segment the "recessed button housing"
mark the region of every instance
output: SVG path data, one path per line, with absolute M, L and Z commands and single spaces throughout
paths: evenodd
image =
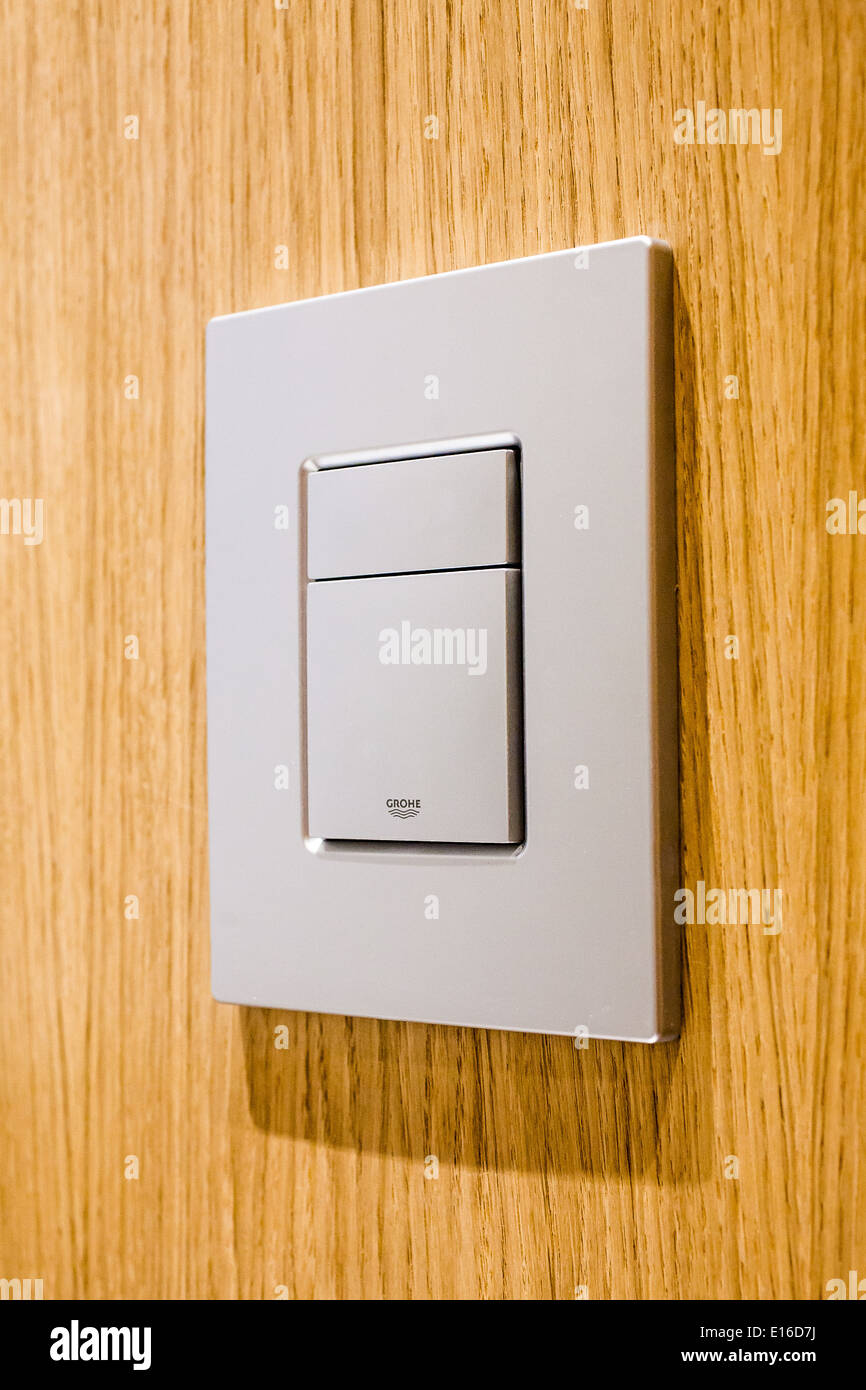
M 470 844 L 514 844 L 523 838 L 521 599 L 518 467 L 514 450 L 493 450 L 315 471 L 308 478 L 308 575 L 306 640 L 308 832 L 313 838 Z

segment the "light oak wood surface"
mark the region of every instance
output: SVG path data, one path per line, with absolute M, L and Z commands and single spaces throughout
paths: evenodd
M 314 0 L 39 4 L 10 0 L 0 21 L 1 495 L 45 500 L 42 544 L 0 534 L 0 1277 L 42 1277 L 45 1297 L 554 1298 L 823 1298 L 828 1279 L 866 1272 L 866 537 L 827 534 L 826 500 L 866 490 L 864 198 L 866 8 L 856 1 L 585 0 L 474 0 Z M 667 238 L 676 262 L 682 883 L 783 890 L 783 928 L 686 926 L 683 1039 L 657 1049 L 455 1029 L 243 1010 L 215 1004 L 209 995 L 203 550 L 203 342 L 211 315 L 638 233 Z M 781 109 L 782 147 L 675 144 L 675 112 L 696 105 Z M 611 884 L 609 930 L 617 929 L 617 884 Z

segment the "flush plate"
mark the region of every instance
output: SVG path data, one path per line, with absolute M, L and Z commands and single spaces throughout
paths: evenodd
M 675 507 L 672 428 L 671 256 L 662 243 L 636 238 L 214 319 L 208 327 L 206 453 L 209 789 L 213 991 L 218 999 L 241 1004 L 653 1042 L 677 1035 L 679 1024 L 679 962 L 672 908 L 679 867 L 675 626 Z M 306 663 L 317 649 L 307 641 L 306 511 L 310 476 L 328 468 L 510 449 L 520 461 L 523 676 L 523 837 L 519 844 L 392 843 L 311 836 Z

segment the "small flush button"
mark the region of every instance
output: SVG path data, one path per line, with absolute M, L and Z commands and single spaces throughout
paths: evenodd
M 520 574 L 516 568 L 489 569 L 326 581 L 309 585 L 307 614 L 308 826 L 310 836 L 335 839 L 484 843 L 516 843 L 523 837 L 520 624 Z
M 307 571 L 309 579 L 317 579 L 519 564 L 519 512 L 517 459 L 513 450 L 502 449 L 318 470 L 309 475 L 307 487 Z

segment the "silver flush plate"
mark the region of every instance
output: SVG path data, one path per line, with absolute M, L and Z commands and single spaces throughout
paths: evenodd
M 220 1000 L 258 1006 L 651 1042 L 675 1037 L 679 1028 L 679 960 L 673 906 L 679 866 L 671 255 L 664 243 L 635 238 L 213 319 L 208 327 L 206 461 L 209 797 L 213 991 Z M 306 666 L 329 630 L 325 600 L 315 644 L 308 645 L 307 501 L 309 477 L 321 470 L 397 460 L 429 460 L 508 449 L 519 459 L 522 623 L 522 813 L 519 844 L 394 843 L 311 837 L 308 750 L 311 727 L 320 748 L 331 717 Z

